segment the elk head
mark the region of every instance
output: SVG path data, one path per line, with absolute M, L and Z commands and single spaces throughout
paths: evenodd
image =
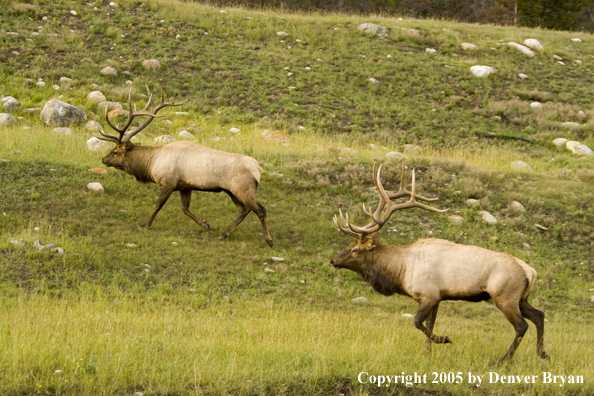
M 164 95 L 162 90 L 161 95 L 161 104 L 155 105 L 152 94 L 147 85 L 147 90 L 149 94 L 149 99 L 145 107 L 139 111 L 133 111 L 131 96 L 129 92 L 128 105 L 129 103 L 129 111 L 127 123 L 123 128 L 119 128 L 111 122 L 106 111 L 106 123 L 120 135 L 116 136 L 105 134 L 101 129 L 99 132 L 102 136 L 97 139 L 115 143 L 116 147 L 109 152 L 102 160 L 105 165 L 114 167 L 120 170 L 124 170 L 125 158 L 125 154 L 135 146 L 130 140 L 152 122 L 155 117 L 162 117 L 155 114 L 162 108 L 168 106 L 178 106 L 181 104 L 175 103 L 168 103 L 164 102 Z M 140 116 L 146 116 L 150 117 L 137 128 L 131 131 L 127 131 L 131 125 L 134 118 Z
M 437 200 L 437 198 L 428 198 L 415 194 L 415 171 L 413 168 L 412 177 L 412 183 L 411 192 L 406 189 L 405 167 L 403 162 L 400 187 L 397 192 L 389 194 L 385 191 L 380 178 L 381 170 L 381 164 L 376 173 L 375 164 L 373 171 L 373 180 L 380 196 L 380 201 L 376 210 L 372 213 L 363 205 L 363 211 L 370 217 L 372 221 L 363 227 L 359 227 L 350 223 L 348 214 L 345 216 L 339 209 L 340 217 L 345 226 L 340 226 L 338 217 L 335 215 L 333 220 L 336 227 L 344 233 L 357 239 L 347 247 L 348 248 L 331 260 L 331 264 L 336 268 L 346 268 L 361 274 L 361 267 L 362 263 L 367 262 L 366 258 L 379 243 L 379 236 L 378 232 L 381 228 L 395 211 L 412 208 L 417 208 L 442 213 L 447 211 L 448 209 L 441 210 L 430 206 L 419 203 L 416 199 L 428 202 Z M 407 201 L 399 204 L 395 204 L 390 200 L 407 196 L 411 198 Z

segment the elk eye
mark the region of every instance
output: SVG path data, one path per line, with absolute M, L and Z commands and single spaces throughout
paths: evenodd
M 351 251 L 354 253 L 360 252 L 359 251 L 359 249 L 357 248 L 355 248 Z

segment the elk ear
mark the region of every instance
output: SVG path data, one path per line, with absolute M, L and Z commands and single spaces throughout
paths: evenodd
M 379 234 L 378 232 L 374 232 L 368 236 L 364 244 L 367 250 L 372 251 L 370 250 L 374 249 L 379 242 Z

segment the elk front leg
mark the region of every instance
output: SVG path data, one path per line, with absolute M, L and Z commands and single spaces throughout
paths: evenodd
M 451 343 L 450 339 L 446 336 L 437 336 L 432 333 L 432 330 L 437 312 L 439 301 L 431 301 L 425 300 L 420 302 L 417 313 L 414 319 L 415 327 L 422 331 L 427 337 L 431 342 L 438 343 Z M 430 329 L 423 324 L 427 320 L 429 326 L 430 324 Z M 434 315 L 433 320 L 429 318 Z
M 208 231 L 212 230 L 211 229 L 209 224 L 197 217 L 192 213 L 190 212 L 189 207 L 191 201 L 191 197 L 192 191 L 190 190 L 180 191 L 181 203 L 181 208 L 183 213 L 188 216 L 192 219 L 198 224 Z
M 533 307 L 525 300 L 520 300 L 520 309 L 523 317 L 528 319 L 532 321 L 535 325 L 537 329 L 537 354 L 543 359 L 548 359 L 549 355 L 544 351 L 544 313 L 541 311 Z
M 154 206 L 154 210 L 147 222 L 137 227 L 138 229 L 141 228 L 150 227 L 154 219 L 160 210 L 169 198 L 173 191 L 174 191 L 174 187 L 170 186 L 162 186 L 161 189 L 160 195 Z
M 517 348 L 521 342 L 529 326 L 525 319 L 523 317 L 517 302 L 514 305 L 513 301 L 507 304 L 503 305 L 497 304 L 498 308 L 500 309 L 511 324 L 513 325 L 516 332 L 513 342 L 506 354 L 499 362 L 506 362 L 510 360 L 513 356 Z
M 425 322 L 427 330 L 432 334 L 434 325 L 435 324 L 436 316 L 438 311 L 439 303 L 438 303 L 432 308 L 431 313 Z M 430 337 L 427 337 L 425 343 L 425 351 L 428 353 L 432 352 L 431 351 L 431 344 L 432 342 Z

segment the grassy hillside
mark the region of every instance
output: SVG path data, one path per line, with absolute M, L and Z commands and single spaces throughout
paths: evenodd
M 550 141 L 560 136 L 594 146 L 594 112 L 591 91 L 594 42 L 592 35 L 406 19 L 246 11 L 167 1 L 74 2 L 41 0 L 28 3 L 2 1 L 0 12 L 0 95 L 15 97 L 23 106 L 13 112 L 18 125 L 0 130 L 0 394 L 103 395 L 269 394 L 338 395 L 388 394 L 549 395 L 586 395 L 594 393 L 591 332 L 594 321 L 594 243 L 594 158 L 557 149 Z M 397 189 L 400 161 L 385 159 L 389 151 L 403 152 L 408 168 L 417 167 L 420 193 L 439 197 L 436 207 L 451 208 L 448 214 L 409 211 L 395 214 L 381 233 L 384 243 L 405 244 L 426 237 L 437 237 L 514 254 L 539 272 L 530 301 L 546 313 L 546 346 L 553 359 L 542 364 L 535 353 L 535 329 L 532 325 L 511 364 L 497 365 L 513 337 L 513 329 L 498 310 L 489 303 L 443 302 L 435 332 L 448 335 L 455 343 L 434 346 L 432 355 L 423 354 L 424 337 L 402 313 L 414 314 L 417 304 L 409 298 L 380 296 L 353 273 L 331 269 L 328 261 L 352 241 L 333 226 L 332 218 L 341 208 L 359 225 L 367 222 L 360 203 L 377 204 L 370 173 L 374 162 L 384 162 L 383 180 L 388 189 Z M 206 232 L 181 213 L 175 193 L 148 230 L 132 230 L 149 217 L 159 189 L 115 170 L 94 174 L 104 155 L 88 152 L 86 142 L 93 134 L 82 125 L 73 126 L 73 135 L 58 135 L 39 121 L 39 111 L 26 111 L 59 97 L 97 117 L 109 134 L 100 106 L 87 102 L 87 93 L 99 88 L 109 101 L 126 101 L 130 87 L 134 104 L 141 109 L 147 100 L 145 84 L 184 105 L 180 108 L 166 108 L 143 133 L 142 144 L 152 144 L 156 136 L 190 130 L 201 145 L 253 156 L 265 168 L 257 195 L 267 211 L 275 251 L 265 245 L 257 217 L 251 214 L 226 241 L 217 240 L 237 214 L 226 194 L 194 193 L 191 209 L 211 224 L 213 232 Z M 464 382 L 382 387 L 357 383 L 359 372 L 381 375 L 420 373 L 464 373 Z M 555 375 L 584 376 L 585 384 L 468 384 L 467 374 L 541 375 L 546 371 Z M 531 59 L 505 44 L 536 37 L 546 48 Z M 362 22 L 376 22 L 392 29 L 384 39 L 356 30 Z M 468 70 L 476 64 L 493 66 L 498 72 L 481 80 Z M 35 239 L 66 249 L 63 256 L 33 249 Z M 288 145 L 262 138 L 265 130 L 289 137 Z M 481 223 L 480 210 L 487 210 L 498 218 L 498 225 Z M 86 192 L 87 182 L 102 182 L 105 194 Z M 146 70 L 141 63 L 147 58 L 161 61 L 159 70 Z M 531 141 L 483 138 L 484 134 L 517 136 Z M 530 163 L 532 170 L 518 170 L 510 164 L 517 159 Z M 527 212 L 516 213 L 508 207 L 513 200 L 521 201 Z M 117 68 L 117 76 L 104 76 L 99 72 L 105 65 Z M 479 45 L 478 51 L 462 51 L 464 41 Z M 9 243 L 14 238 L 25 240 L 27 251 Z M 355 305 L 352 298 L 367 296 L 369 304 Z M 451 213 L 464 217 L 461 225 L 449 221 Z M 60 76 L 74 79 L 68 88 L 59 82 Z M 468 198 L 480 200 L 479 206 L 466 206 Z M 534 100 L 543 104 L 541 110 L 529 106 Z M 34 85 L 42 77 L 45 88 Z

